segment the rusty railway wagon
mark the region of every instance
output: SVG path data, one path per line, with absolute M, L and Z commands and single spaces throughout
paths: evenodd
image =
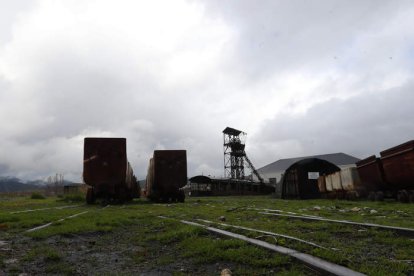
M 388 185 L 388 189 L 397 194 L 398 201 L 407 202 L 409 201 L 414 202 L 414 140 L 412 140 L 407 142 L 380 152 L 382 165 L 386 182 Z
M 407 142 L 380 152 L 380 158 L 373 156 L 367 158 L 356 163 L 358 172 L 360 176 L 362 184 L 370 191 L 369 198 L 372 199 L 381 200 L 384 196 L 396 198 L 398 200 L 404 202 L 414 202 L 414 140 L 412 140 Z
M 149 163 L 146 181 L 146 195 L 150 200 L 158 202 L 184 202 L 185 198 L 184 191 L 180 189 L 187 184 L 187 165 L 186 150 L 155 150 Z
M 407 142 L 380 152 L 380 158 L 373 155 L 356 162 L 356 168 L 348 168 L 329 175 L 320 176 L 318 180 L 319 191 L 323 197 L 332 198 L 346 198 L 351 199 L 368 197 L 368 199 L 381 201 L 385 198 L 393 198 L 403 202 L 414 202 L 414 139 Z
M 101 199 L 110 202 L 122 202 L 131 200 L 140 196 L 140 189 L 138 185 L 137 180 L 127 159 L 126 146 L 126 138 L 84 138 L 84 144 L 83 178 L 85 183 L 89 186 L 87 191 L 86 200 L 89 205 L 97 199 Z

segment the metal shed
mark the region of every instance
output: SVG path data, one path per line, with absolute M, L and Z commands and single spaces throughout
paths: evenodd
M 297 162 L 291 165 L 285 172 L 282 182 L 282 198 L 287 199 L 307 199 L 320 198 L 321 196 L 318 187 L 318 180 L 319 176 L 331 174 L 335 172 L 340 171 L 339 167 L 325 160 L 314 158 L 309 158 Z

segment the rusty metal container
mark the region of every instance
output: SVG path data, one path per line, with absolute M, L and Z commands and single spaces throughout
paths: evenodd
M 384 190 L 386 186 L 386 181 L 382 164 L 381 160 L 374 155 L 371 156 L 357 162 L 356 161 L 357 170 L 362 184 L 368 192 L 375 191 Z
M 139 188 L 131 166 L 127 160 L 126 145 L 126 138 L 93 138 L 89 137 L 84 139 L 84 150 L 83 173 L 84 183 L 90 186 L 87 192 L 87 202 L 91 203 L 97 198 L 101 198 L 110 201 L 118 201 L 131 200 L 132 198 L 139 197 Z
M 146 189 L 146 194 L 149 199 L 155 201 L 160 201 L 164 202 L 175 201 L 184 202 L 185 196 L 184 191 L 179 190 L 187 184 L 187 165 L 186 150 L 155 150 L 153 156 L 150 161 L 147 174 Z
M 405 143 L 383 151 L 380 153 L 381 157 L 381 160 L 385 177 L 390 186 L 391 189 L 399 190 L 404 189 L 414 189 L 414 139 Z

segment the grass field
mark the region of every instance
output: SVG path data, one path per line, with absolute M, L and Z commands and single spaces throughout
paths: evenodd
M 414 271 L 414 236 L 377 228 L 327 222 L 311 221 L 260 214 L 258 209 L 275 209 L 305 215 L 320 216 L 326 218 L 348 220 L 414 228 L 414 205 L 391 202 L 383 202 L 315 200 L 302 201 L 273 199 L 265 196 L 187 198 L 185 203 L 171 204 L 153 204 L 144 199 L 136 200 L 128 204 L 104 206 L 98 205 L 86 206 L 83 201 L 70 202 L 57 198 L 33 199 L 29 197 L 0 197 L 0 274 L 70 274 L 175 275 L 219 275 L 222 269 L 229 268 L 236 275 L 314 275 L 315 271 L 289 257 L 237 240 L 213 234 L 202 228 L 183 224 L 178 220 L 198 221 L 203 219 L 215 222 L 213 226 L 301 251 L 369 275 L 412 275 Z M 218 225 L 223 219 L 226 224 L 243 226 L 288 235 L 318 244 L 320 248 L 285 238 L 269 236 L 254 232 Z M 29 230 L 42 225 L 47 225 L 34 231 Z M 171 218 L 162 220 L 159 216 Z

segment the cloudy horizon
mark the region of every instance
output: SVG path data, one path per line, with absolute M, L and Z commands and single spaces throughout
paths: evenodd
M 202 174 L 223 176 L 222 130 L 228 126 L 247 132 L 246 152 L 257 169 L 282 158 L 341 152 L 363 158 L 412 139 L 414 126 L 414 78 L 414 28 L 414 3 L 410 1 L 330 1 L 326 0 L 262 1 L 175 0 L 171 1 L 94 0 L 88 1 L 28 0 L 0 1 L 0 176 L 14 176 L 24 179 L 43 179 L 56 173 L 64 173 L 65 179 L 77 182 L 81 181 L 84 137 L 126 137 L 129 160 L 138 178 L 145 178 L 148 161 L 154 149 L 187 149 L 188 175 Z

